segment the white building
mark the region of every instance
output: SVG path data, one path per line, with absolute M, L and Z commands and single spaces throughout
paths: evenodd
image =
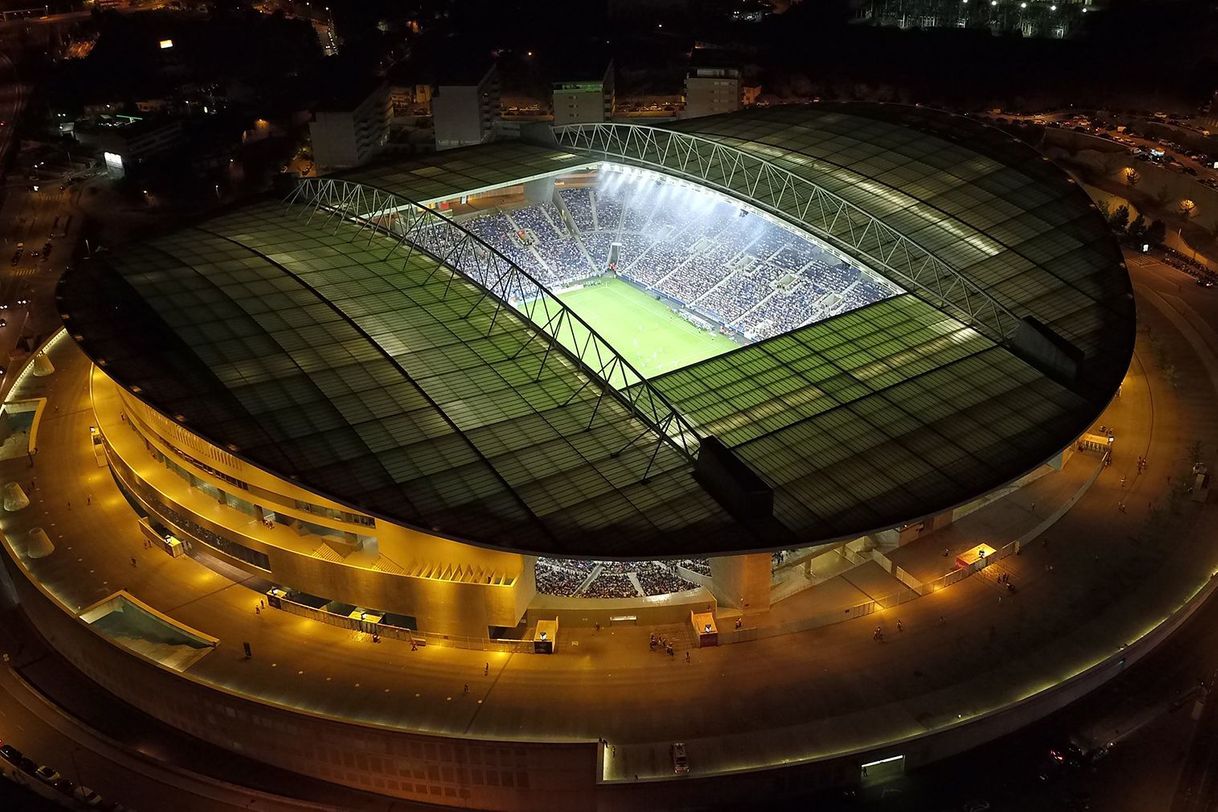
M 436 149 L 441 150 L 477 144 L 490 140 L 496 122 L 500 116 L 501 87 L 497 69 L 493 64 L 485 70 L 456 76 L 439 81 L 431 98 L 431 106 L 435 136 Z
M 555 125 L 608 121 L 613 116 L 615 104 L 614 63 L 610 58 L 602 71 L 589 71 L 581 75 L 575 75 L 554 82 L 552 88 L 552 105 Z
M 309 127 L 315 164 L 323 168 L 340 168 L 360 165 L 375 155 L 388 139 L 391 111 L 388 89 L 382 82 L 366 94 L 352 94 L 349 98 L 334 100 L 318 108 Z
M 739 68 L 725 67 L 690 67 L 685 80 L 685 107 L 682 118 L 692 118 L 736 111 L 741 109 L 741 74 Z

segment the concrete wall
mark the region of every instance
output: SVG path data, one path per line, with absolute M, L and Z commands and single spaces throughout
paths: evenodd
M 772 576 L 772 560 L 769 552 L 735 556 L 718 556 L 710 559 L 712 576 L 711 589 L 720 603 L 751 611 L 763 611 L 769 608 Z
M 553 113 L 555 125 L 600 122 L 605 120 L 605 109 L 608 103 L 602 90 L 591 91 L 576 89 L 562 89 L 556 88 L 553 92 Z
M 614 618 L 635 617 L 636 621 L 617 620 L 617 624 L 638 625 L 642 626 L 687 623 L 690 611 L 714 610 L 718 603 L 706 588 L 697 588 L 673 594 L 643 598 L 609 599 L 575 598 L 539 594 L 528 609 L 528 623 L 533 624 L 539 619 L 559 619 L 561 640 L 561 628 L 579 627 L 586 628 L 599 624 L 606 628 L 616 624 Z
M 736 111 L 740 109 L 740 81 L 738 77 L 722 76 L 713 77 L 691 76 L 685 80 L 685 107 L 681 118 L 692 118 Z
M 480 107 L 481 96 L 477 86 L 443 86 L 432 98 L 431 103 L 436 145 L 437 150 L 453 148 L 481 143 L 486 133 L 483 128 Z

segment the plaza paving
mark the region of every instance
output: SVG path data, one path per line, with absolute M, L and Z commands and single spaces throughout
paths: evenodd
M 926 580 L 951 567 L 941 554 L 985 541 L 995 546 L 1040 530 L 1042 537 L 980 575 L 878 615 L 740 644 L 690 651 L 690 662 L 648 651 L 649 628 L 563 629 L 557 656 L 513 655 L 427 646 L 416 652 L 397 640 L 373 644 L 368 637 L 275 611 L 253 612 L 259 594 L 195 561 L 144 549 L 134 513 L 90 448 L 89 363 L 68 339 L 51 351 L 57 372 L 48 378 L 27 377 L 16 386 L 17 397 L 47 397 L 33 468 L 24 458 L 0 462 L 0 479 L 35 485 L 31 507 L 3 519 L 3 530 L 17 546 L 31 526 L 45 527 L 58 549 L 51 557 L 30 563 L 38 577 L 69 605 L 80 609 L 121 588 L 181 622 L 221 639 L 217 649 L 190 668 L 189 676 L 287 706 L 402 729 L 496 739 L 609 740 L 604 776 L 613 780 L 670 776 L 669 742 L 684 740 L 697 773 L 744 768 L 841 752 L 948 726 L 1027 696 L 1108 656 L 1171 612 L 1218 568 L 1218 551 L 1201 542 L 1216 530 L 1212 511 L 1186 499 L 1180 485 L 1191 466 L 1195 442 L 1212 459 L 1218 440 L 1208 368 L 1160 309 L 1170 302 L 1141 298 L 1138 352 L 1122 393 L 1099 421 L 1115 428 L 1119 439 L 1114 462 L 1086 489 L 1095 459 L 1081 454 L 1065 468 L 942 531 L 893 554 L 900 565 Z M 780 623 L 815 597 L 817 587 L 745 620 L 754 626 Z M 997 572 L 1009 573 L 1019 590 L 1013 596 L 994 581 Z M 1140 454 L 1150 458 L 1149 470 L 1139 477 L 1134 463 Z M 1081 493 L 1076 505 L 1054 522 L 1056 510 Z M 877 623 L 888 632 L 882 645 L 871 638 Z M 253 644 L 254 658 L 242 658 L 242 641 Z

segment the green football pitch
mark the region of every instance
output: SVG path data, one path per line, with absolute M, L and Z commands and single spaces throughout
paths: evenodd
M 727 336 L 701 329 L 682 318 L 661 301 L 621 280 L 607 279 L 597 284 L 559 294 L 559 298 L 583 319 L 644 376 L 651 377 L 725 352 L 739 346 Z M 569 343 L 571 337 L 563 335 L 563 343 Z

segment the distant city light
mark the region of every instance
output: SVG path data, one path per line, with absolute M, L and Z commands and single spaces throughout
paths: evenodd
M 161 49 L 169 49 L 173 47 L 173 43 L 172 39 L 164 39 L 159 41 L 159 45 Z

